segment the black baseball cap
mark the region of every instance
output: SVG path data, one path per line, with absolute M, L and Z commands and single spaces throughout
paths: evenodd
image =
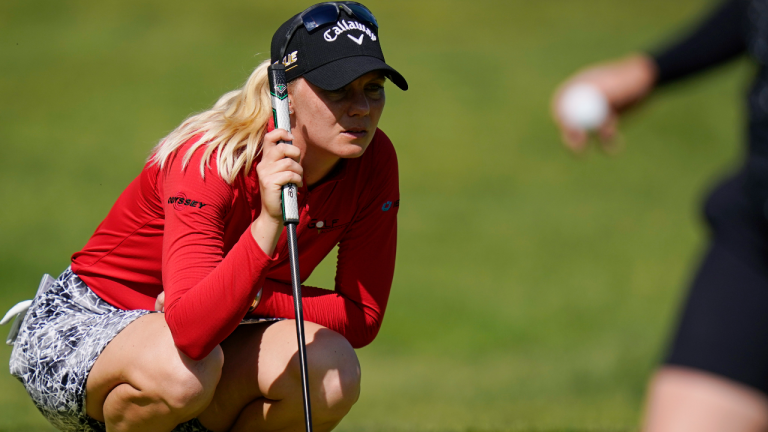
M 271 60 L 274 64 L 281 60 L 285 66 L 287 83 L 302 76 L 314 85 L 326 90 L 340 89 L 366 73 L 379 70 L 390 80 L 402 90 L 408 90 L 408 84 L 402 75 L 385 62 L 380 43 L 377 25 L 367 22 L 347 13 L 343 8 L 339 8 L 339 13 L 336 21 L 321 25 L 308 32 L 303 24 L 293 32 L 285 50 L 285 55 L 280 59 L 280 52 L 299 15 L 294 16 L 280 26 L 273 36 L 271 46 Z

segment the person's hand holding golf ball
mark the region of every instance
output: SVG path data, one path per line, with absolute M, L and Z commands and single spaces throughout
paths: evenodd
M 552 110 L 554 118 L 561 131 L 562 139 L 568 148 L 575 152 L 580 152 L 586 149 L 591 134 L 595 135 L 604 149 L 610 149 L 615 139 L 619 114 L 629 107 L 642 100 L 652 89 L 656 78 L 656 71 L 654 62 L 646 55 L 635 55 L 616 61 L 591 66 L 576 73 L 559 86 L 553 97 Z

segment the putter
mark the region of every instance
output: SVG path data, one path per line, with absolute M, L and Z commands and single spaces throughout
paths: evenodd
M 287 230 L 292 289 L 294 302 L 296 329 L 298 342 L 306 432 L 312 432 L 311 409 L 310 405 L 305 336 L 303 322 L 303 312 L 296 229 L 299 219 L 297 188 L 294 184 L 290 183 L 282 186 L 282 208 L 284 223 Z M 284 65 L 278 62 L 269 66 L 268 73 L 275 129 L 280 128 L 291 132 L 288 102 L 288 96 Z M 279 141 L 288 144 L 293 143 L 285 141 Z

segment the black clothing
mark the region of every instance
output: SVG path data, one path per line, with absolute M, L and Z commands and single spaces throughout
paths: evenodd
M 768 314 L 766 310 L 768 303 L 768 225 L 760 215 L 752 210 L 744 189 L 745 179 L 742 174 L 719 185 L 710 196 L 705 206 L 705 213 L 713 232 L 713 238 L 698 273 L 693 281 L 679 326 L 666 361 L 670 365 L 680 365 L 710 372 L 748 385 L 768 394 Z
M 748 385 L 768 394 L 768 302 L 768 0 L 730 0 L 724 2 L 693 31 L 677 43 L 654 55 L 659 72 L 657 85 L 669 83 L 747 53 L 757 66 L 757 72 L 748 94 L 748 149 L 743 167 L 737 175 L 718 186 L 710 196 L 705 206 L 705 214 L 712 231 L 710 247 L 692 284 L 679 326 L 666 360 L 667 364 L 686 366 L 708 371 Z
M 744 167 L 746 174 L 746 185 L 750 200 L 756 210 L 768 218 L 768 0 L 729 0 L 724 2 L 695 29 L 679 41 L 653 56 L 658 68 L 659 73 L 657 85 L 666 84 L 735 58 L 741 54 L 748 54 L 755 62 L 758 68 L 748 95 L 748 152 Z
M 687 76 L 710 67 L 724 62 L 744 53 L 746 49 L 745 37 L 746 11 L 747 0 L 731 0 L 723 3 L 704 19 L 700 25 L 676 43 L 653 56 L 658 68 L 657 85 L 664 84 Z

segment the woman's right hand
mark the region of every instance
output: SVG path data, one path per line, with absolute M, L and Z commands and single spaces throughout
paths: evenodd
M 271 255 L 283 227 L 282 220 L 281 191 L 284 184 L 293 183 L 300 187 L 303 183 L 303 169 L 300 163 L 301 152 L 299 148 L 289 144 L 278 144 L 278 140 L 292 141 L 294 136 L 282 129 L 276 129 L 264 135 L 262 147 L 262 157 L 256 168 L 258 177 L 262 207 L 260 215 L 251 225 L 252 234 L 261 248 L 266 254 Z
M 587 131 L 569 126 L 563 119 L 560 110 L 564 91 L 572 85 L 577 84 L 588 84 L 594 87 L 604 95 L 609 105 L 609 114 L 606 120 L 596 131 L 602 145 L 608 146 L 615 137 L 619 114 L 626 109 L 644 99 L 652 90 L 656 80 L 657 71 L 653 59 L 643 54 L 638 54 L 614 61 L 590 66 L 578 72 L 567 79 L 561 84 L 553 95 L 551 107 L 553 117 L 561 132 L 562 140 L 568 148 L 577 153 L 586 149 L 589 137 Z

